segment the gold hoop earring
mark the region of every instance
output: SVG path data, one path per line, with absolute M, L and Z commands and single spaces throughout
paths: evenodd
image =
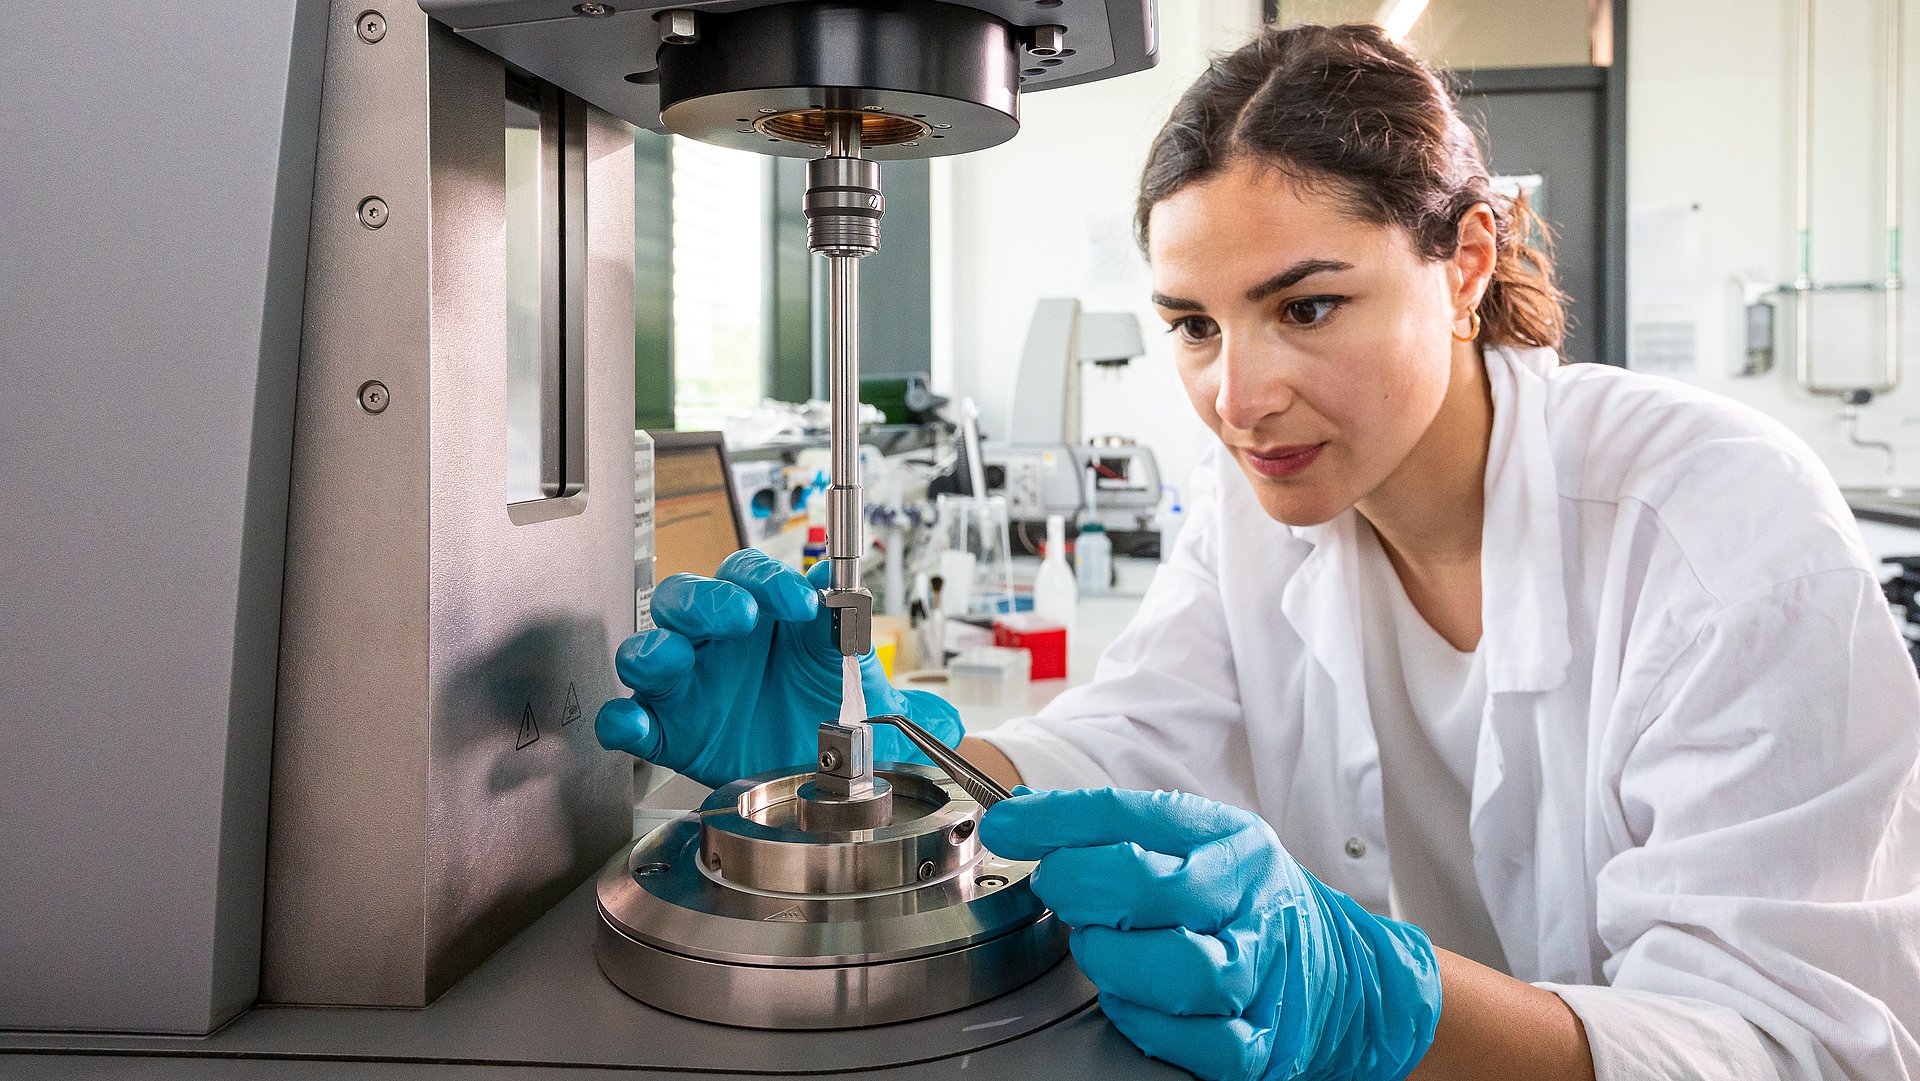
M 1451 334 L 1453 340 L 1461 342 L 1469 342 L 1477 340 L 1482 326 L 1482 320 L 1476 309 L 1469 310 L 1470 325 L 1469 333 L 1464 337 L 1455 333 Z

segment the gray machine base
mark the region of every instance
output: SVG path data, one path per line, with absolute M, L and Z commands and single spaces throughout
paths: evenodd
M 145 1078 L 395 1078 L 606 1077 L 609 1069 L 645 1072 L 648 1077 L 881 1076 L 949 1076 L 1058 1079 L 1181 1078 L 1189 1075 L 1145 1057 L 1117 1032 L 1093 1003 L 1094 991 L 1069 958 L 1030 984 L 969 1009 L 917 1021 L 860 1029 L 813 1032 L 756 1031 L 689 1020 L 641 1005 L 614 987 L 598 970 L 593 953 L 596 924 L 594 882 L 589 879 L 434 1004 L 422 1010 L 257 1006 L 209 1037 L 182 1037 L 0 1032 L 0 1078 L 140 1077 Z M 1055 1024 L 1062 998 L 1087 1004 Z

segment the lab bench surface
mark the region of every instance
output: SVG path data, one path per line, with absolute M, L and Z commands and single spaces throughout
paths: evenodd
M 256 1006 L 208 1037 L 0 1032 L 0 1078 L 376 1079 L 606 1078 L 612 1069 L 663 1079 L 791 1076 L 879 1078 L 945 1076 L 964 1071 L 967 1078 L 1170 1079 L 1189 1075 L 1145 1057 L 1119 1034 L 1093 1004 L 1094 990 L 1069 959 L 1022 988 L 956 1013 L 873 1028 L 806 1032 L 771 1032 L 715 1025 L 666 1014 L 631 1000 L 601 975 L 594 960 L 595 892 L 591 878 L 431 1006 L 421 1010 Z M 659 812 L 638 812 L 643 829 L 664 819 Z

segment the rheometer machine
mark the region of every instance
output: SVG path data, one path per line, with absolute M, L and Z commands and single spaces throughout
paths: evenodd
M 635 811 L 633 762 L 596 745 L 591 711 L 620 692 L 611 657 L 633 626 L 633 442 L 635 301 L 669 284 L 634 278 L 633 219 L 662 183 L 635 167 L 633 127 L 805 162 L 808 246 L 825 261 L 832 434 L 828 519 L 832 636 L 849 666 L 871 646 L 872 600 L 858 579 L 865 523 L 858 472 L 859 264 L 882 244 L 885 162 L 983 150 L 1016 136 L 1022 95 L 1145 70 L 1158 56 L 1154 0 L 250 0 L 132 26 L 25 4 L 0 17 L 30 123 L 11 128 L 5 187 L 37 209 L 0 225 L 0 247 L 49 264 L 11 286 L 36 319 L 3 331 L 43 393 L 0 414 L 19 446 L 87 445 L 63 474 L 88 499 L 90 531 L 128 546 L 113 557 L 40 520 L 39 484 L 21 483 L 8 564 L 39 570 L 9 587 L 22 681 L 8 692 L 60 738 L 17 751 L 0 814 L 10 825 L 0 881 L 13 920 L 0 967 L 0 1073 L 78 1063 L 164 1077 L 262 1076 L 334 1063 L 442 1078 L 509 1064 L 526 1071 L 614 1068 L 668 1075 L 1172 1076 L 1109 1026 L 1021 864 L 981 847 L 979 814 L 1007 793 L 903 717 L 821 717 L 816 760 L 729 783 L 686 812 Z M 899 727 L 935 764 L 874 762 L 873 726 Z M 125 619 L 95 620 L 84 589 L 110 590 Z M 105 100 L 131 119 L 112 125 L 85 111 Z

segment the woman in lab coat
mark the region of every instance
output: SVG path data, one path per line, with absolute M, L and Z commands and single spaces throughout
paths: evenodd
M 1117 1026 L 1149 1053 L 1209 1077 L 1446 1077 L 1920 1079 L 1920 687 L 1838 491 L 1809 449 L 1768 418 L 1680 384 L 1560 359 L 1563 312 L 1528 211 L 1493 194 L 1478 147 L 1433 73 L 1370 27 L 1275 30 L 1214 63 L 1179 103 L 1149 155 L 1138 212 L 1156 293 L 1193 406 L 1218 436 L 1180 543 L 1093 680 L 1034 717 L 964 741 L 962 749 L 1005 779 L 1047 791 L 998 804 L 982 823 L 982 839 L 1003 856 L 1040 859 L 1034 887 L 1074 930 L 1073 950 Z M 641 693 L 602 710 L 602 741 L 707 776 L 806 758 L 813 711 L 790 691 L 831 652 L 790 646 L 821 631 L 797 577 L 744 558 L 713 580 L 664 585 L 666 628 L 622 647 L 621 675 Z M 736 679 L 744 652 L 765 667 L 757 717 L 794 702 L 793 745 L 746 749 L 766 731 L 701 706 L 700 677 Z M 868 670 L 869 703 L 949 723 L 937 705 L 895 693 Z M 731 631 L 674 613 L 753 607 Z

